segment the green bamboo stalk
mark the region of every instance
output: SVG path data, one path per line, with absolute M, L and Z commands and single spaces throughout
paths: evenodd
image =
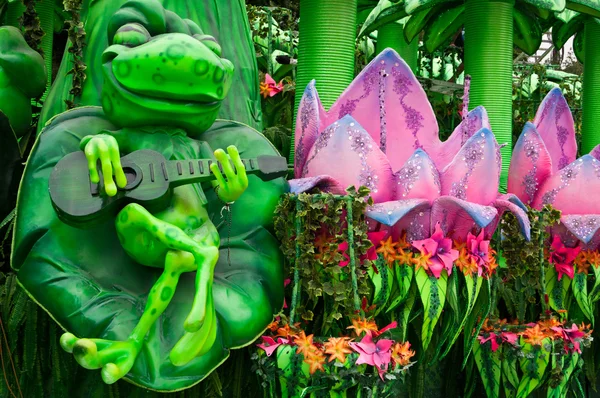
M 582 131 L 581 150 L 582 154 L 588 154 L 596 145 L 600 144 L 600 74 L 598 70 L 600 63 L 600 23 L 596 20 L 590 18 L 586 23 L 584 29 L 584 50 L 585 58 L 583 78 L 583 90 Z
M 466 0 L 465 29 L 465 75 L 471 75 L 472 79 L 470 95 L 470 109 L 481 105 L 486 108 L 493 132 L 500 144 L 509 144 L 501 149 L 502 161 L 502 169 L 500 179 L 500 192 L 505 193 L 506 189 L 508 170 L 512 151 L 512 73 L 513 51 L 513 1 Z
M 401 56 L 411 69 L 413 73 L 417 73 L 418 44 L 418 40 L 416 37 L 410 44 L 406 41 L 403 30 L 404 30 L 403 24 L 399 22 L 394 22 L 385 25 L 378 30 L 377 36 L 376 51 L 378 54 L 387 48 L 392 48 Z
M 329 108 L 354 78 L 354 69 L 356 26 L 357 0 L 301 0 L 300 7 L 298 62 L 294 115 L 296 114 L 303 91 L 312 79 L 316 79 L 319 96 L 325 109 Z M 290 153 L 290 162 L 293 162 L 295 152 L 292 146 Z

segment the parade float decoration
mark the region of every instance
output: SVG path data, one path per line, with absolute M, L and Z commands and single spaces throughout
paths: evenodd
M 197 384 L 227 358 L 231 349 L 248 345 L 261 335 L 283 304 L 282 257 L 276 240 L 269 231 L 276 202 L 287 189 L 285 160 L 265 169 L 260 166 L 262 156 L 283 160 L 264 137 L 247 126 L 230 121 L 214 121 L 232 83 L 234 65 L 223 57 L 217 40 L 203 32 L 197 24 L 163 8 L 159 2 L 130 1 L 124 4 L 109 20 L 107 34 L 109 45 L 102 54 L 102 107 L 81 107 L 58 115 L 47 124 L 39 136 L 25 170 L 19 194 L 14 238 L 12 264 L 21 285 L 67 332 L 61 338 L 61 344 L 84 368 L 101 370 L 103 380 L 110 384 L 122 378 L 149 389 L 168 391 L 178 390 Z M 145 203 L 148 195 L 159 183 L 166 192 L 159 200 Z M 101 218 L 89 218 L 95 205 L 108 209 Z M 94 205 L 79 198 L 100 196 Z M 250 174 L 253 167 L 264 181 Z

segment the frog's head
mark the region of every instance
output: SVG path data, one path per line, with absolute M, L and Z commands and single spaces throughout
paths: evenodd
M 231 62 L 221 57 L 221 49 L 214 38 L 204 34 L 194 22 L 182 19 L 172 12 L 165 10 L 157 0 L 135 0 L 127 2 L 111 19 L 108 28 L 109 47 L 104 51 L 102 58 L 104 78 L 102 97 L 102 106 L 107 117 L 118 126 L 129 127 L 155 125 L 169 125 L 184 129 L 191 137 L 207 130 L 215 121 L 222 102 L 231 86 L 234 68 Z

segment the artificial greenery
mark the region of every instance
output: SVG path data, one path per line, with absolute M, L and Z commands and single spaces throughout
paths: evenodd
M 39 18 L 35 8 L 36 6 L 37 0 L 23 0 L 23 4 L 25 5 L 25 10 L 23 14 L 19 19 L 19 24 L 23 27 L 24 33 L 24 37 L 28 45 L 34 50 L 44 56 L 43 50 L 41 46 L 42 39 L 45 33 L 41 27 Z M 52 32 L 47 33 L 52 35 Z
M 72 53 L 73 61 L 73 68 L 66 73 L 72 75 L 72 87 L 69 93 L 73 96 L 73 100 L 64 100 L 69 110 L 76 107 L 76 99 L 81 95 L 83 84 L 86 78 L 85 71 L 87 67 L 83 59 L 83 50 L 85 43 L 86 32 L 80 14 L 82 6 L 82 0 L 63 0 L 64 10 L 70 13 L 71 19 L 64 21 L 68 28 L 68 36 L 71 44 L 67 52 Z

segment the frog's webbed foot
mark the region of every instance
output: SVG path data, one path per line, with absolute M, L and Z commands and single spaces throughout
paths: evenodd
M 212 347 L 216 339 L 217 331 L 217 319 L 212 296 L 212 289 L 211 289 L 206 310 L 206 316 L 200 328 L 194 332 L 185 332 L 184 336 L 180 339 L 170 352 L 170 358 L 172 363 L 176 366 L 182 366 L 186 364 L 196 357 L 206 354 Z
M 115 341 L 100 339 L 79 339 L 71 333 L 66 333 L 61 336 L 60 343 L 63 349 L 68 352 L 73 354 L 77 362 L 83 367 L 87 369 L 102 369 L 101 373 L 103 381 L 108 384 L 112 384 L 123 377 L 131 370 L 140 351 L 141 345 L 131 340 L 123 341 Z

